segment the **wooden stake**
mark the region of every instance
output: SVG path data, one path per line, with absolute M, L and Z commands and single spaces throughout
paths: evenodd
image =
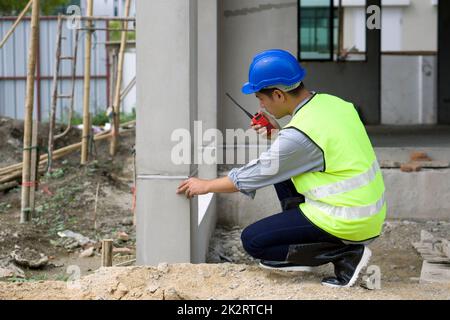
M 31 140 L 33 115 L 34 97 L 35 74 L 36 68 L 37 52 L 37 47 L 39 39 L 39 20 L 40 0 L 33 0 L 30 35 L 30 42 L 28 56 L 28 63 L 26 89 L 26 94 L 24 128 L 23 152 L 22 187 L 21 212 L 20 222 L 25 223 L 30 221 L 30 196 L 29 192 L 30 188 L 30 172 L 31 150 Z
M 113 255 L 112 257 L 113 245 L 113 240 L 111 239 L 104 239 L 106 240 L 102 240 L 102 262 L 101 266 L 104 267 L 111 267 L 112 265 L 112 261 Z
M 85 54 L 84 87 L 83 115 L 83 126 L 82 143 L 81 160 L 81 164 L 84 165 L 88 162 L 89 148 L 89 135 L 91 134 L 90 121 L 90 91 L 91 69 L 91 58 L 92 36 L 92 32 L 88 31 L 85 37 Z M 87 15 L 88 17 L 93 15 L 93 0 L 87 0 Z M 92 22 L 88 20 L 87 25 L 88 28 L 92 27 Z
M 25 15 L 27 11 L 28 11 L 32 4 L 33 0 L 30 0 L 26 6 L 17 18 L 16 20 L 9 31 L 7 33 L 3 39 L 0 44 L 0 49 L 2 48 L 9 38 L 13 33 L 18 25 Z
M 121 41 L 118 60 L 118 66 L 116 84 L 113 108 L 112 137 L 110 147 L 110 155 L 113 156 L 116 154 L 118 145 L 118 130 L 120 123 L 120 117 L 121 89 L 123 73 L 124 58 L 127 39 L 127 32 L 122 30 L 121 37 Z M 125 17 L 129 17 L 130 10 L 131 0 L 126 0 L 125 7 Z M 123 30 L 128 28 L 128 22 L 124 21 L 122 26 Z

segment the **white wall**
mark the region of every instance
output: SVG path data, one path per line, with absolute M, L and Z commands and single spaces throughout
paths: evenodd
M 123 91 L 130 82 L 136 75 L 136 48 L 127 48 L 124 59 L 124 65 L 122 85 L 122 89 Z M 127 113 L 131 113 L 136 106 L 136 87 L 134 87 L 128 94 L 124 99 L 122 103 L 122 108 L 123 112 Z
M 386 55 L 382 57 L 382 77 L 381 112 L 382 124 L 403 125 L 426 124 L 435 124 L 437 121 L 436 86 L 437 72 L 436 56 L 398 56 Z
M 233 128 L 249 128 L 249 119 L 226 98 L 225 92 L 229 92 L 237 100 L 251 112 L 256 112 L 260 106 L 254 95 L 243 95 L 240 88 L 248 79 L 248 68 L 255 54 L 266 49 L 275 48 L 289 50 L 292 54 L 297 55 L 297 2 L 290 0 L 274 0 L 270 1 L 252 0 L 227 0 L 221 2 L 222 6 L 219 16 L 221 20 L 220 41 L 220 53 L 221 91 L 219 97 L 223 111 L 219 116 L 220 122 L 218 127 L 222 129 Z M 271 5 L 265 7 L 261 6 L 269 3 Z
M 411 0 L 411 5 L 403 9 L 403 27 L 402 31 L 403 37 L 402 46 L 402 50 L 409 51 L 437 51 L 437 28 L 438 24 L 437 19 L 437 6 L 432 4 L 432 0 Z M 440 0 L 444 2 L 449 0 Z

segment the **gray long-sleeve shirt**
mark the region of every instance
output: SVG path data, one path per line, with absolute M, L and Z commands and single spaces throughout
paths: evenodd
M 228 176 L 233 182 L 236 187 L 241 192 L 253 198 L 254 198 L 257 189 L 287 180 L 294 176 L 308 172 L 316 172 L 324 170 L 324 156 L 322 150 L 308 137 L 300 131 L 294 128 L 287 128 L 280 131 L 278 137 L 272 144 L 268 151 L 261 153 L 260 157 L 250 162 L 246 165 L 240 168 L 235 168 L 230 171 Z M 315 96 L 301 102 L 294 111 L 294 115 L 310 100 Z M 274 167 L 278 170 L 267 170 L 267 167 L 274 163 L 276 161 Z

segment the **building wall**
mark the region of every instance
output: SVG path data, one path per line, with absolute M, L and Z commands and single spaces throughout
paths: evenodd
M 437 85 L 436 81 L 437 77 L 437 61 L 436 56 L 422 56 L 386 55 L 382 57 L 382 88 L 381 92 L 382 110 L 382 124 L 404 125 L 423 124 L 436 124 L 437 120 Z
M 411 0 L 410 6 L 404 7 L 403 10 L 402 26 L 403 24 L 402 35 L 402 50 L 407 51 L 437 51 L 437 25 L 438 27 L 437 16 L 438 11 L 437 7 L 432 0 Z
M 241 87 L 248 79 L 248 67 L 255 53 L 272 48 L 278 48 L 287 50 L 297 56 L 297 2 L 290 0 L 275 0 L 271 1 L 251 0 L 227 0 L 221 2 L 221 8 L 219 13 L 220 25 L 220 60 L 221 90 L 219 99 L 222 109 L 219 115 L 219 128 L 223 130 L 229 128 L 249 128 L 250 119 L 232 104 L 225 95 L 225 91 L 229 93 L 251 112 L 255 113 L 259 107 L 257 99 L 252 95 L 245 96 L 241 92 Z
M 221 88 L 219 94 L 221 109 L 219 115 L 219 127 L 223 130 L 229 128 L 249 128 L 249 119 L 227 99 L 224 92 L 228 92 L 252 112 L 258 111 L 258 102 L 253 95 L 247 96 L 240 93 L 241 86 L 248 80 L 248 67 L 255 53 L 271 48 L 281 48 L 297 55 L 297 2 L 286 0 L 265 1 L 257 0 L 221 0 L 220 25 L 220 62 Z M 417 53 L 402 60 L 401 56 L 383 56 L 381 79 L 381 123 L 402 125 L 417 124 L 436 124 L 436 87 L 437 81 L 436 58 L 432 55 L 427 57 Z M 402 1 L 383 1 L 382 27 L 382 51 L 436 51 L 437 28 L 436 7 L 430 0 L 420 0 Z M 346 22 L 344 23 L 345 45 L 349 49 L 354 43 L 360 50 L 365 50 L 365 31 L 357 33 L 356 26 L 361 26 L 361 17 L 364 17 L 363 1 L 344 1 Z M 303 63 L 309 73 L 304 81 L 308 84 L 308 77 L 312 77 L 319 84 L 323 75 L 317 73 L 323 68 L 313 67 Z M 371 76 L 361 73 L 354 78 Z M 281 119 L 280 124 L 285 124 L 289 119 Z M 310 89 L 321 89 L 319 86 Z M 402 62 L 396 65 L 396 61 Z

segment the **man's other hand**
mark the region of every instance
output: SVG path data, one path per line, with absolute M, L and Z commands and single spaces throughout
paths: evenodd
M 189 178 L 189 179 L 182 182 L 177 189 L 177 194 L 185 194 L 185 196 L 189 199 L 190 199 L 197 195 L 201 195 L 209 193 L 209 180 L 205 180 L 197 178 Z

